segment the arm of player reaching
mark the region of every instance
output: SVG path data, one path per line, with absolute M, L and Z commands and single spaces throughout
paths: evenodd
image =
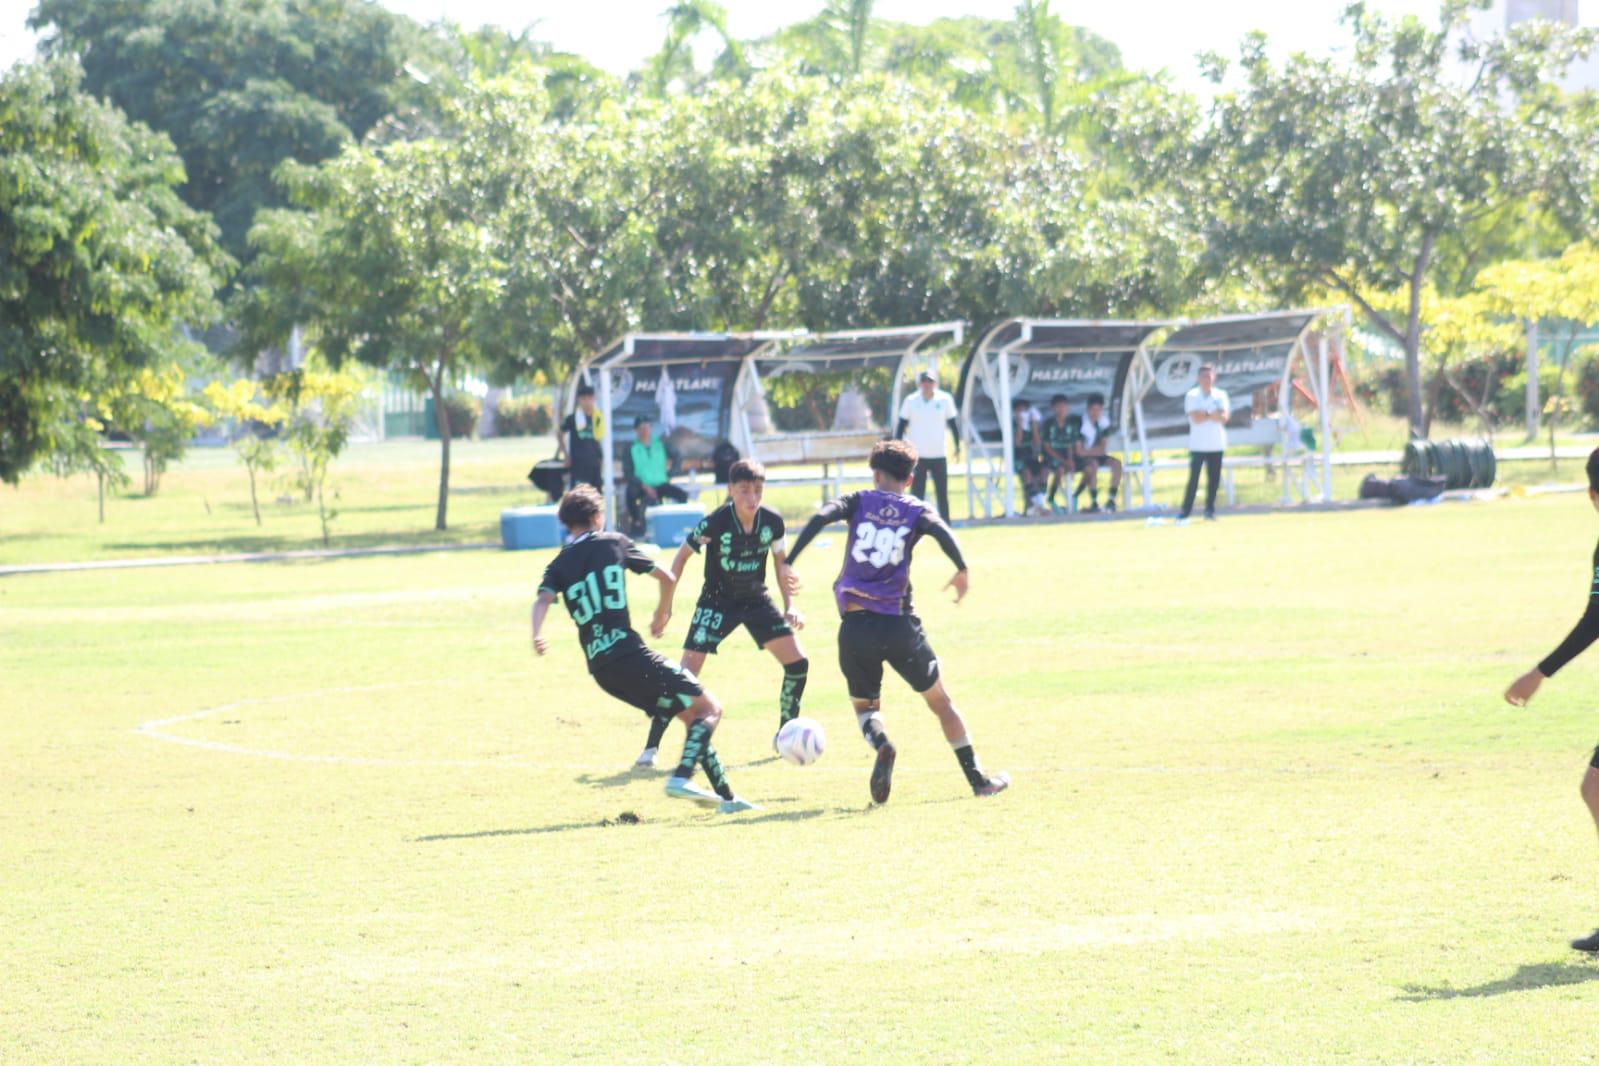
M 918 521 L 919 530 L 935 540 L 956 568 L 956 573 L 945 587 L 956 589 L 955 603 L 960 603 L 969 589 L 969 571 L 958 543 L 951 529 L 941 517 L 931 512 L 923 512 Z
M 1505 693 L 1505 700 L 1515 706 L 1525 706 L 1537 691 L 1542 681 L 1553 675 L 1599 639 L 1599 588 L 1596 588 L 1590 598 L 1587 609 L 1562 643 L 1533 669 L 1518 678 Z M 1594 583 L 1599 586 L 1599 577 Z
M 689 539 L 682 544 L 672 562 L 671 571 L 675 580 L 681 580 L 687 562 L 695 553 L 695 547 Z
M 804 549 L 824 527 L 832 523 L 844 520 L 849 517 L 849 508 L 846 500 L 840 499 L 831 501 L 821 507 L 807 522 L 796 539 L 793 548 L 787 555 L 786 565 L 791 569 Z
M 556 594 L 548 589 L 540 589 L 532 607 L 531 618 L 532 646 L 536 654 L 540 656 L 544 655 L 547 649 L 547 640 L 542 634 L 543 625 L 549 608 L 556 601 Z
M 676 581 L 674 573 L 657 565 L 650 572 L 650 576 L 654 577 L 659 584 L 659 600 L 651 622 L 650 632 L 653 637 L 658 639 L 664 634 L 672 614 L 672 604 Z
M 783 604 L 783 612 L 785 619 L 797 630 L 804 628 L 803 616 L 792 605 L 792 595 L 799 583 L 789 564 L 783 545 L 779 542 L 770 550 Z

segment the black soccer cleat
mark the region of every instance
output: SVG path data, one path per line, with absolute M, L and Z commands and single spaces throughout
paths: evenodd
M 892 775 L 896 754 L 893 743 L 886 741 L 877 750 L 876 760 L 870 778 L 870 794 L 873 801 L 878 804 L 885 804 L 890 795 Z
M 974 795 L 981 797 L 991 797 L 1007 789 L 1010 784 L 1010 779 L 1007 773 L 1000 772 L 989 776 L 985 777 L 982 784 L 974 787 Z
M 1107 513 L 1115 513 L 1117 510 L 1117 505 L 1114 497 L 1110 497 L 1105 504 L 1105 509 Z
M 1571 941 L 1570 946 L 1575 950 L 1592 953 L 1599 953 L 1599 928 L 1586 937 Z

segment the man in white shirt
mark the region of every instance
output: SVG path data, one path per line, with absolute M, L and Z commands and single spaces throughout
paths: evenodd
M 1225 424 L 1230 416 L 1230 401 L 1225 391 L 1214 387 L 1215 366 L 1206 362 L 1198 371 L 1198 385 L 1185 395 L 1185 409 L 1189 422 L 1190 471 L 1179 521 L 1186 522 L 1194 506 L 1201 467 L 1206 470 L 1206 500 L 1204 516 L 1206 520 L 1215 520 L 1215 503 L 1226 442 Z
M 908 439 L 919 456 L 910 493 L 925 501 L 928 474 L 932 473 L 937 497 L 937 506 L 940 516 L 948 520 L 949 512 L 947 484 L 946 432 L 955 439 L 954 458 L 959 459 L 959 436 L 956 430 L 957 409 L 950 394 L 938 388 L 936 376 L 931 371 L 924 371 L 919 375 L 917 392 L 905 397 L 901 405 L 895 439 Z

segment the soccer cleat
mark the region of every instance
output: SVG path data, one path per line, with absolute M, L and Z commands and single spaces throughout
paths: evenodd
M 974 795 L 981 797 L 988 797 L 996 795 L 1009 787 L 1011 781 L 1007 773 L 1000 772 L 993 775 L 985 777 L 983 784 L 974 788 Z
M 1117 506 L 1114 496 L 1106 501 L 1105 510 L 1108 513 L 1115 513 L 1117 510 Z
M 650 748 L 646 748 L 640 754 L 633 765 L 633 769 L 638 770 L 652 770 L 656 768 L 656 749 Z
M 1569 944 L 1574 950 L 1593 953 L 1599 952 L 1599 928 L 1588 936 L 1573 941 Z
M 1180 516 L 1175 520 L 1173 524 L 1180 527 L 1187 527 L 1190 523 L 1190 519 L 1185 516 Z
M 870 778 L 870 794 L 873 801 L 879 804 L 886 803 L 890 795 L 892 774 L 896 755 L 896 751 L 892 743 L 885 740 L 877 750 L 876 760 Z
M 1204 520 L 1208 522 L 1213 522 L 1217 520 L 1216 513 L 1207 511 L 1204 516 Z
M 735 796 L 731 799 L 722 800 L 717 807 L 718 813 L 725 814 L 739 813 L 747 811 L 760 810 L 760 807 L 740 797 Z
M 667 795 L 672 798 L 691 800 L 703 806 L 711 807 L 718 806 L 722 802 L 720 797 L 695 785 L 689 779 L 673 776 L 665 783 L 664 790 Z
M 1100 508 L 1099 504 L 1095 502 L 1091 502 L 1090 506 L 1086 509 L 1085 513 L 1090 514 L 1095 514 L 1100 512 Z

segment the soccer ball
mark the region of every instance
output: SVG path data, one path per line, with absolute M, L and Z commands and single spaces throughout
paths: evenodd
M 791 720 L 781 727 L 775 741 L 777 751 L 784 760 L 799 766 L 809 765 L 819 759 L 825 749 L 826 740 L 823 728 L 816 720 L 802 716 Z

